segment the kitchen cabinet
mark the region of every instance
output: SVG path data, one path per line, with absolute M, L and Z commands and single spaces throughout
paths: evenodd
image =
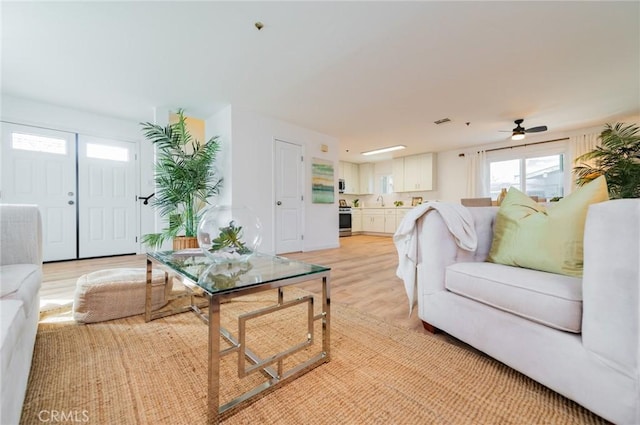
M 359 186 L 359 165 L 357 164 L 343 161 L 339 161 L 339 178 L 345 180 L 345 187 L 344 194 L 359 194 L 360 191 Z
M 397 209 L 396 212 L 395 223 L 396 229 L 398 228 L 402 220 L 407 213 L 411 209 L 402 208 L 404 209 Z
M 404 157 L 399 158 L 394 158 L 392 162 L 392 168 L 393 188 L 393 192 L 404 192 Z
M 362 229 L 364 232 L 368 232 L 385 233 L 385 209 L 365 209 L 362 213 Z
M 426 154 L 412 155 L 404 157 L 404 191 L 425 191 L 434 190 L 434 181 L 435 171 L 434 160 L 435 154 L 431 153 L 424 153 Z
M 413 155 L 393 159 L 392 166 L 393 184 L 394 192 L 400 192 L 423 191 L 435 190 L 435 173 L 436 169 L 435 164 L 436 158 L 434 153 L 427 153 L 423 154 Z
M 363 231 L 362 222 L 362 210 L 358 209 L 353 209 L 351 210 L 352 216 L 352 232 L 361 232 Z
M 357 211 L 360 213 L 360 217 L 356 219 L 356 215 L 352 213 L 352 231 L 362 232 L 381 233 L 393 235 L 396 231 L 405 215 L 412 209 L 408 208 L 365 208 L 360 210 L 351 210 L 355 213 Z
M 374 164 L 370 163 L 357 164 L 344 161 L 339 162 L 338 170 L 339 178 L 345 180 L 345 187 L 344 194 L 360 195 L 367 194 L 373 194 L 375 191 L 375 185 Z
M 374 167 L 372 163 L 364 163 L 359 165 L 359 190 L 360 194 L 373 194 L 375 190 L 374 185 L 375 184 Z
M 384 233 L 395 233 L 397 227 L 396 224 L 396 217 L 397 211 L 394 209 L 386 209 L 385 212 Z

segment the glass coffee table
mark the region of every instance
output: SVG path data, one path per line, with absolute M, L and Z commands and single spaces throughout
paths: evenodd
M 193 311 L 208 324 L 208 419 L 210 424 L 217 424 L 222 413 L 274 386 L 297 377 L 311 369 L 330 360 L 330 268 L 265 254 L 255 254 L 245 263 L 231 263 L 215 264 L 198 249 L 192 250 L 155 252 L 147 254 L 147 274 L 145 320 L 149 321 L 172 314 L 188 311 Z M 245 343 L 247 321 L 306 303 L 307 336 L 304 340 L 265 358 L 260 358 Z M 154 266 L 162 268 L 182 282 L 191 298 L 190 304 L 176 309 L 152 311 L 152 270 Z M 236 297 L 264 291 L 277 288 L 277 300 L 274 305 L 238 316 L 238 335 L 234 336 L 220 325 L 220 308 L 222 303 Z M 222 357 L 235 353 L 238 357 L 238 377 L 244 377 L 255 372 L 261 372 L 267 379 L 255 387 L 221 406 L 220 401 L 220 362 Z M 283 287 L 317 279 L 322 279 L 322 304 L 320 313 L 314 313 L 312 294 L 287 301 L 284 300 Z M 321 321 L 322 331 L 321 347 L 318 353 L 298 364 L 285 370 L 283 364 L 285 359 L 313 344 L 314 336 L 314 322 Z M 222 349 L 221 337 L 229 344 L 229 348 Z M 203 296 L 207 302 L 196 302 L 197 296 Z

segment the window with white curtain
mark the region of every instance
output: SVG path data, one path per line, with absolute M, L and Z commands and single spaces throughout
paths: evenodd
M 566 192 L 565 188 L 570 181 L 571 168 L 567 166 L 566 143 L 552 143 L 528 147 L 498 150 L 487 153 L 488 174 L 490 195 L 495 200 L 503 188 L 508 189 L 512 186 L 529 195 L 548 200 L 555 197 L 564 197 Z

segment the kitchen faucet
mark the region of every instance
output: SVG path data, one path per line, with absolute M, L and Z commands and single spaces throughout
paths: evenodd
M 385 203 L 384 205 L 384 200 L 382 195 L 379 195 L 377 199 L 376 198 L 376 202 L 380 201 L 381 203 L 381 207 L 384 207 Z

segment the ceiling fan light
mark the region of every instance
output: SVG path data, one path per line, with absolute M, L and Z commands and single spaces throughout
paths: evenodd
M 525 134 L 523 133 L 514 133 L 511 138 L 511 140 L 517 141 L 515 140 L 523 140 L 525 138 Z

